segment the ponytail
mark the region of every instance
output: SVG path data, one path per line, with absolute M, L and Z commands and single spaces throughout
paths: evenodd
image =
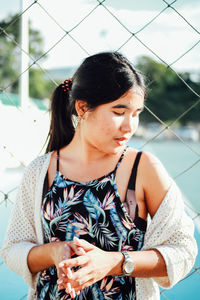
M 70 90 L 68 88 L 67 90 L 63 88 L 63 84 L 60 84 L 54 91 L 51 100 L 51 117 L 50 128 L 48 136 L 49 142 L 48 140 L 48 145 L 46 151 L 47 152 L 57 150 L 70 143 L 74 135 L 75 129 L 72 120 L 72 109 L 70 104 L 69 97 Z

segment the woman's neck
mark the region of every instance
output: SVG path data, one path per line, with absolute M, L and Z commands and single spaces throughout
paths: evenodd
M 67 156 L 72 158 L 73 160 L 73 156 L 77 161 L 77 158 L 82 165 L 88 165 L 93 164 L 96 162 L 107 160 L 108 161 L 112 160 L 116 160 L 121 154 L 123 150 L 124 149 L 119 149 L 119 151 L 111 153 L 107 153 L 99 149 L 87 141 L 87 139 L 84 139 L 81 135 L 79 130 L 76 130 L 75 134 L 72 140 L 69 145 L 68 145 L 61 150 L 64 156 Z

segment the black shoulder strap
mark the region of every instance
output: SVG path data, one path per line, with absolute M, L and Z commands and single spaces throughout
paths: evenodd
M 48 191 L 49 187 L 48 174 L 48 169 L 44 180 L 43 188 L 43 192 L 42 194 L 43 196 L 43 200 Z M 59 150 L 57 150 L 57 171 L 59 171 Z
M 142 152 L 141 151 L 137 153 L 134 163 L 131 174 L 128 185 L 128 189 L 135 190 L 136 179 L 138 166 Z
M 59 150 L 57 150 L 57 171 L 59 171 Z
M 48 179 L 48 170 L 47 172 L 44 180 L 43 189 L 42 199 L 44 199 L 44 198 L 48 191 L 49 186 Z

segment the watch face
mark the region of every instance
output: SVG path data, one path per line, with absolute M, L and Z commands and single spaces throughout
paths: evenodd
M 125 268 L 124 268 L 126 273 L 128 274 L 132 272 L 134 268 L 134 264 L 133 264 L 132 260 L 127 260 L 126 265 L 125 263 Z

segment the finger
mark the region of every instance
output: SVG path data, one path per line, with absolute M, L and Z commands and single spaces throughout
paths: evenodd
M 64 260 L 59 263 L 59 267 L 65 272 L 67 268 L 77 267 L 78 266 L 82 266 L 89 262 L 89 257 L 85 255 L 81 256 L 78 256 L 78 257 L 65 260 Z
M 88 272 L 88 268 L 83 268 L 85 269 L 84 273 L 81 268 L 80 271 L 74 272 L 73 274 L 73 278 L 71 279 L 69 279 L 66 277 L 57 280 L 57 283 L 61 284 L 66 290 L 69 283 L 71 284 L 71 288 L 76 288 L 76 292 L 77 290 L 81 290 L 83 285 L 87 282 L 91 280 L 94 276 L 93 272 Z M 70 293 L 69 289 L 68 292 L 69 293 Z
M 96 282 L 92 279 L 91 279 L 86 282 L 80 287 L 75 287 L 74 289 L 76 294 L 80 291 L 90 286 Z
M 70 268 L 68 268 L 70 267 L 66 268 L 66 273 L 65 271 L 66 276 L 70 279 L 72 278 L 73 274 Z
M 75 298 L 76 294 L 74 289 L 72 288 L 70 295 L 72 299 Z
M 79 255 L 83 255 L 85 254 L 85 250 L 81 247 L 75 243 L 73 242 L 75 241 L 70 241 L 69 245 L 71 248 L 71 250 L 73 254 L 74 256 L 74 254 Z
M 95 246 L 89 243 L 85 240 L 83 239 L 79 239 L 75 236 L 73 240 L 76 245 L 82 247 L 86 252 L 95 248 Z
M 62 280 L 66 275 L 63 269 L 62 271 L 62 268 L 58 267 L 57 267 L 57 275 L 58 279 L 61 279 Z
M 58 285 L 58 290 L 61 290 L 65 289 L 65 285 Z
M 70 282 L 69 278 L 65 277 L 61 278 L 60 277 L 57 281 L 58 286 L 59 285 L 63 285 L 66 286 L 68 282 L 69 283 Z
M 89 268 L 85 266 L 86 267 L 84 267 L 73 273 L 72 279 L 70 279 L 71 284 L 72 282 L 73 287 L 78 285 L 80 286 L 84 283 L 88 281 L 93 276 L 94 272 Z
M 72 290 L 71 284 L 69 283 L 67 283 L 65 287 L 65 290 L 67 294 L 70 294 Z
M 78 280 L 73 280 L 73 282 L 71 282 L 72 289 L 73 288 L 74 288 L 76 292 L 83 289 L 87 283 L 88 282 L 92 281 L 93 276 L 92 278 L 92 276 L 88 274 L 86 277 L 77 279 Z

